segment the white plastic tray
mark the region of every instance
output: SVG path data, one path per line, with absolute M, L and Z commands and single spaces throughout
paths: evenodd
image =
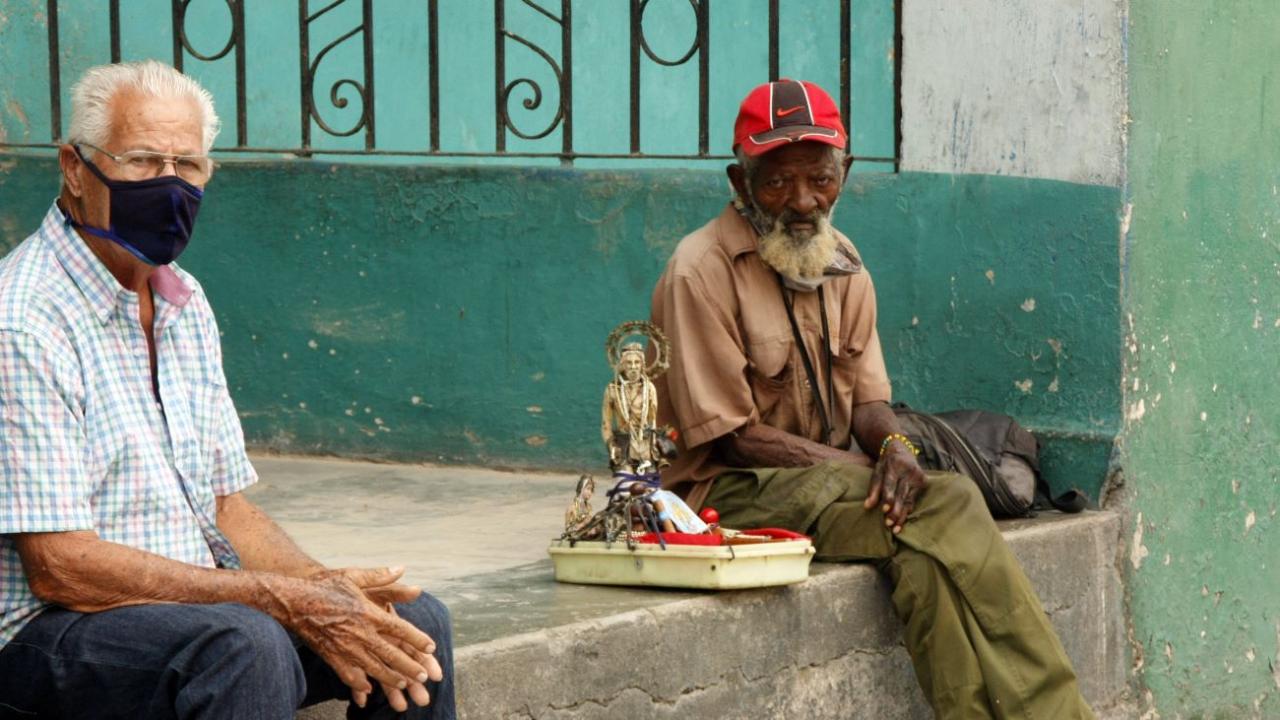
M 655 544 L 640 544 L 630 551 L 624 542 L 611 543 L 578 541 L 572 548 L 567 540 L 553 540 L 549 549 L 554 564 L 556 581 L 571 583 L 716 589 L 753 588 L 797 583 L 807 579 L 809 564 L 815 551 L 809 538 L 755 544 L 723 546 L 668 545 L 665 550 Z

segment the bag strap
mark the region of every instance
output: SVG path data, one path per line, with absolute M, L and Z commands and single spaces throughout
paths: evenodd
M 1043 509 L 1045 501 L 1055 509 L 1065 513 L 1074 514 L 1079 513 L 1089 507 L 1089 498 L 1078 490 L 1074 488 L 1055 496 L 1039 471 L 1035 472 L 1037 495 L 1041 496 L 1033 503 L 1033 509 L 1038 508 Z
M 827 389 L 825 402 L 816 374 L 813 363 L 805 345 L 794 313 L 792 300 L 779 274 L 778 282 L 796 345 L 802 359 L 803 364 L 819 413 L 826 445 L 832 445 L 833 435 L 833 426 L 830 418 L 834 415 L 832 372 L 832 360 L 830 346 L 830 336 L 823 289 L 819 285 L 817 292 L 820 309 L 822 329 L 822 344 L 826 361 L 825 365 Z

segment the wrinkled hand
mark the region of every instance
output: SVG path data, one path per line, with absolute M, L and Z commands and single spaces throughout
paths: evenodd
M 870 509 L 879 505 L 881 510 L 886 516 L 886 526 L 891 527 L 894 535 L 900 532 L 915 504 L 916 500 L 925 487 L 925 475 L 912 452 L 904 445 L 896 441 L 890 443 L 874 468 L 870 489 L 863 507 Z
M 398 691 L 408 689 L 411 682 L 420 684 L 443 675 L 434 657 L 435 643 L 428 635 L 370 600 L 365 594 L 369 591 L 351 578 L 353 574 L 371 589 L 379 589 L 394 584 L 400 574 L 389 571 L 357 571 L 323 571 L 304 581 L 272 589 L 281 623 L 294 632 L 326 662 L 353 691 L 367 696 L 372 690 L 370 678 Z
M 380 607 L 395 603 L 409 602 L 418 598 L 422 591 L 420 587 L 408 585 L 399 582 L 405 571 L 402 565 L 394 568 L 360 568 L 352 567 L 321 570 L 308 576 L 312 581 L 337 576 L 347 578 L 361 588 L 368 599 Z
M 414 679 L 408 683 L 407 689 L 403 690 L 380 683 L 389 704 L 398 713 L 407 712 L 410 700 L 419 707 L 426 707 L 430 701 L 430 696 L 423 682 Z M 434 657 L 416 650 L 407 645 L 401 645 L 401 649 L 427 666 L 430 681 L 439 681 L 443 678 L 440 666 Z M 358 706 L 365 707 L 368 700 L 368 693 L 353 689 L 352 697 Z M 395 615 L 394 607 L 388 603 L 385 608 L 388 613 Z M 430 670 L 434 666 L 434 673 Z

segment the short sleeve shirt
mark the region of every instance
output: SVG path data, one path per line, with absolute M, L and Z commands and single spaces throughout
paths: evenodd
M 239 492 L 257 479 L 244 450 L 242 430 L 222 374 L 219 333 L 202 289 L 189 274 L 173 266 L 159 266 L 151 276 L 159 394 L 153 392 L 148 347 L 139 318 L 138 294 L 123 288 L 67 223 L 55 204 L 38 230 L 0 261 L 0 647 L 9 642 L 28 621 L 47 606 L 31 594 L 12 535 L 22 533 L 91 530 L 107 540 L 198 566 L 238 567 L 237 555 L 216 527 L 216 497 Z
M 757 253 L 757 234 L 731 205 L 721 215 L 680 242 L 653 291 L 651 317 L 671 341 L 671 369 L 657 380 L 660 422 L 671 424 L 680 432 L 680 455 L 662 475 L 666 487 L 709 481 L 727 468 L 714 452 L 713 441 L 744 426 L 761 423 L 819 442 L 825 442 L 820 413 L 788 315 L 779 278 Z M 827 398 L 819 292 L 786 292 L 790 298 L 804 347 L 812 361 L 825 404 L 831 404 L 832 445 L 849 447 L 853 406 L 892 398 L 876 326 L 876 299 L 870 275 L 862 266 L 855 274 L 832 278 L 822 285 L 827 315 L 833 398 Z M 845 235 L 838 240 L 853 247 Z

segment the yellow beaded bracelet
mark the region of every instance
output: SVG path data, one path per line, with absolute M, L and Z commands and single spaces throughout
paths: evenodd
M 896 440 L 900 442 L 906 447 L 915 455 L 919 455 L 920 451 L 905 435 L 898 433 L 892 433 L 884 438 L 880 447 L 879 455 L 883 456 L 890 442 Z

